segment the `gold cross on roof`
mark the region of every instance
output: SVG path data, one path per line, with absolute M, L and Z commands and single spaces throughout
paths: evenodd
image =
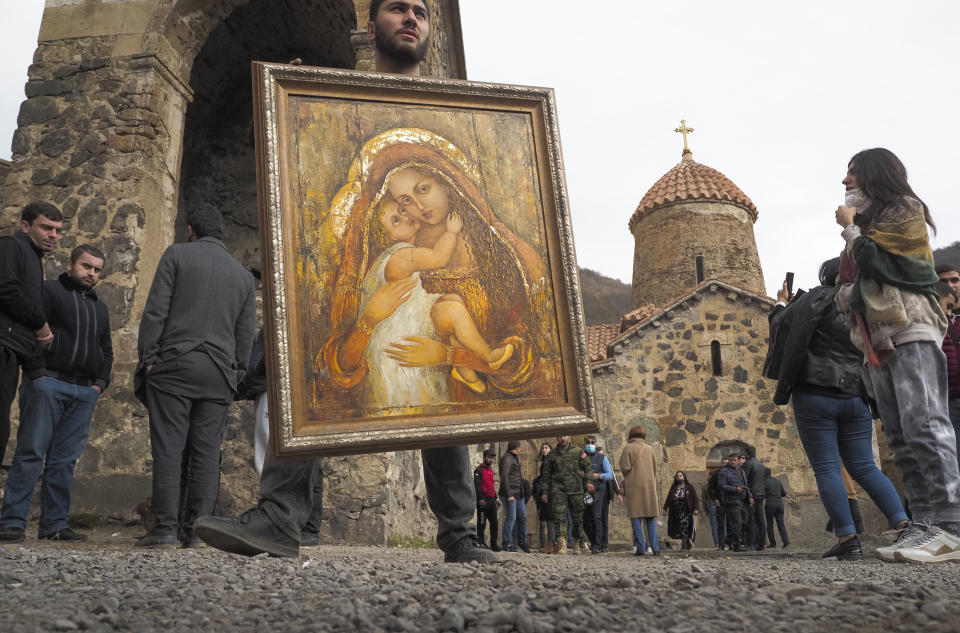
M 675 132 L 682 134 L 684 142 L 684 152 L 690 152 L 687 141 L 687 135 L 694 132 L 693 128 L 687 126 L 685 120 L 681 120 L 681 126 L 675 129 Z

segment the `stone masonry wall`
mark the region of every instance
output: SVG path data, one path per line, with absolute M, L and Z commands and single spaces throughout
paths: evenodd
M 754 293 L 765 294 L 765 288 L 750 215 L 739 207 L 723 203 L 699 201 L 673 205 L 650 212 L 638 219 L 633 229 L 635 240 L 634 264 L 632 286 L 632 309 L 648 304 L 665 305 L 698 285 L 696 263 L 697 256 L 703 257 L 704 279 L 717 279 Z
M 772 404 L 775 382 L 760 375 L 767 347 L 767 315 L 772 302 L 747 297 L 714 283 L 616 345 L 613 358 L 595 365 L 593 375 L 603 441 L 610 449 L 614 468 L 630 427 L 640 424 L 646 428 L 648 442 L 663 454 L 660 481 L 661 504 L 676 470 L 683 470 L 699 490 L 707 477 L 706 462 L 713 448 L 726 443 L 747 443 L 756 446 L 759 459 L 784 483 L 791 496 L 787 504 L 788 529 L 793 541 L 828 539 L 823 529 L 827 517 L 819 500 L 813 475 L 800 442 L 791 409 Z M 622 508 L 614 506 L 610 537 L 629 538 L 628 522 Z M 722 375 L 712 375 L 711 341 L 721 343 Z M 700 521 L 698 546 L 710 545 L 709 526 L 704 515 Z

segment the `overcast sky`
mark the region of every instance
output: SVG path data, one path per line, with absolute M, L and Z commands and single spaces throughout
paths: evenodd
M 814 285 L 819 262 L 837 254 L 842 245 L 832 214 L 843 197 L 842 180 L 848 159 L 858 150 L 879 145 L 893 150 L 906 164 L 914 190 L 928 203 L 939 229 L 934 246 L 944 246 L 960 240 L 960 213 L 951 195 L 960 162 L 960 35 L 960 3 L 950 0 L 905 2 L 883 0 L 788 3 L 752 0 L 671 2 L 532 0 L 460 0 L 469 79 L 555 88 L 579 265 L 630 282 L 634 244 L 626 223 L 648 188 L 681 159 L 682 139 L 673 132 L 683 118 L 696 130 L 689 138 L 695 160 L 723 172 L 753 200 L 760 213 L 755 229 L 769 294 L 775 291 L 787 270 L 796 272 L 797 288 Z M 20 0 L 5 9 L 0 29 L 0 157 L 9 158 L 11 138 L 39 28 L 42 0 Z

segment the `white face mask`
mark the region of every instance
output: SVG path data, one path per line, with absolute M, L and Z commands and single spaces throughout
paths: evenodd
M 845 205 L 860 208 L 865 204 L 866 198 L 862 191 L 858 188 L 845 191 Z

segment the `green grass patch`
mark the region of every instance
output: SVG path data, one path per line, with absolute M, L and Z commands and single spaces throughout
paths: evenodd
M 77 529 L 90 529 L 100 527 L 107 523 L 107 518 L 102 515 L 91 513 L 74 513 L 69 515 L 68 522 L 71 527 Z
M 387 543 L 388 547 L 396 547 L 410 549 L 439 549 L 435 539 L 426 540 L 418 537 L 414 537 L 397 535 L 389 535 Z

